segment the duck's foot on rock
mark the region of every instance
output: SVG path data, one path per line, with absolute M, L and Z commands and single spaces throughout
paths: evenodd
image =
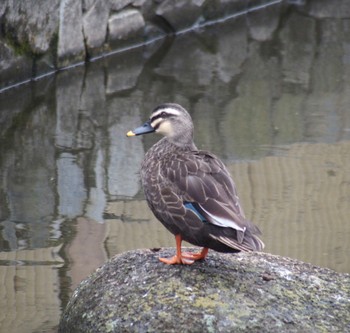
M 182 253 L 182 257 L 189 259 L 194 261 L 201 260 L 205 259 L 208 253 L 208 248 L 203 248 L 201 252 L 196 253 L 184 252 Z
M 180 254 L 178 254 L 170 258 L 160 258 L 158 259 L 162 262 L 170 265 L 175 264 L 185 264 L 189 265 L 194 263 L 196 261 L 205 259 L 208 253 L 208 248 L 203 248 L 201 252 L 196 253 L 186 252 L 180 252 Z
M 194 263 L 195 260 L 193 260 L 190 258 L 185 257 L 181 255 L 182 256 L 178 256 L 176 255 L 170 258 L 159 258 L 160 261 L 164 263 L 169 265 L 178 264 L 185 264 L 189 265 Z

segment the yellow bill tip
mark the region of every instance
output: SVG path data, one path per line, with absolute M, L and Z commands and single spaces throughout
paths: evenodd
M 130 132 L 127 132 L 126 136 L 128 137 L 135 136 L 135 133 L 132 131 L 128 131 Z

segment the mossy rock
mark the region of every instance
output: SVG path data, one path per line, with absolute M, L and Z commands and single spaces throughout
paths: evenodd
M 159 253 L 149 250 L 138 250 L 117 255 L 96 271 L 79 285 L 72 296 L 62 316 L 59 332 L 63 333 L 95 332 L 278 332 L 350 332 L 350 275 L 337 273 L 331 270 L 317 267 L 287 258 L 263 253 L 237 254 L 223 254 L 211 252 L 205 261 L 195 263 L 189 266 L 180 265 L 168 266 L 158 261 Z M 175 249 L 161 249 L 161 256 L 170 256 L 174 254 Z

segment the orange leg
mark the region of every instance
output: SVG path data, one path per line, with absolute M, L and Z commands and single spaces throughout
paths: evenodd
M 203 248 L 203 250 L 199 253 L 183 253 L 182 255 L 181 248 L 182 238 L 180 234 L 179 234 L 175 236 L 176 242 L 176 255 L 170 258 L 159 258 L 160 261 L 167 264 L 191 264 L 195 262 L 193 261 L 204 259 L 206 256 L 208 252 L 208 248 Z
M 171 265 L 172 264 L 191 264 L 195 261 L 193 260 L 188 260 L 182 257 L 181 248 L 182 238 L 180 234 L 179 234 L 175 236 L 176 242 L 176 255 L 170 258 L 159 258 L 160 261 L 167 264 Z

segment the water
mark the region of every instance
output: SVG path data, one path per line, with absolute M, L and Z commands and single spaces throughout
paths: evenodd
M 195 122 L 195 141 L 200 148 L 211 150 L 223 159 L 234 177 L 246 215 L 262 229 L 267 252 L 288 256 L 344 272 L 350 272 L 350 171 L 350 18 L 317 17 L 317 11 L 305 12 L 308 8 L 287 8 L 277 5 L 223 23 L 202 28 L 123 53 L 101 59 L 84 67 L 77 67 L 0 94 L 0 278 L 3 286 L 0 290 L 0 332 L 54 332 L 62 310 L 73 290 L 81 280 L 112 256 L 129 249 L 174 246 L 174 239 L 152 215 L 143 199 L 138 172 L 144 153 L 158 138 L 154 136 L 126 138 L 125 133 L 145 121 L 154 107 L 163 102 L 178 102 L 189 110 Z

